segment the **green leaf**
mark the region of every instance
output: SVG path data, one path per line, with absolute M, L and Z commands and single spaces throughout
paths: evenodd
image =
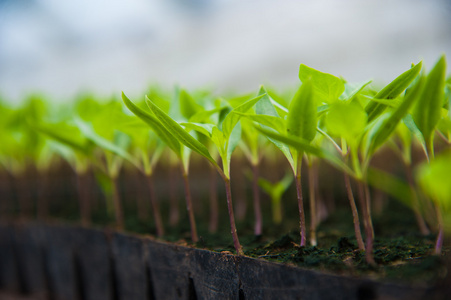
M 268 116 L 264 122 L 268 122 L 265 124 L 261 124 L 261 128 L 269 130 L 270 129 L 278 130 L 279 126 L 278 123 L 283 122 L 284 125 L 285 121 L 281 118 L 277 112 L 271 99 L 266 92 L 265 88 L 262 86 L 259 91 L 259 95 L 263 95 L 263 97 L 256 103 L 255 108 L 255 112 L 259 115 L 263 115 L 263 119 Z M 288 161 L 292 169 L 294 170 L 294 161 L 288 146 L 268 136 L 266 137 L 281 151 Z M 272 120 L 273 118 L 279 118 L 281 121 L 276 121 Z M 275 127 L 271 126 L 271 122 L 275 125 Z M 285 131 L 285 124 L 282 129 Z
M 396 108 L 401 104 L 403 100 L 400 98 L 399 97 L 394 99 L 380 99 L 368 96 L 363 96 L 363 98 L 367 99 L 370 101 L 387 106 L 387 107 Z
M 259 178 L 258 181 L 259 186 L 269 195 L 270 195 L 273 200 L 279 200 L 282 196 L 285 191 L 286 191 L 293 181 L 294 177 L 291 173 L 286 173 L 284 177 L 279 181 L 275 183 L 271 183 L 271 182 L 263 178 Z
M 209 138 L 211 138 L 213 129 L 213 127 L 216 127 L 216 125 L 205 123 L 184 122 L 183 122 L 179 124 L 185 127 L 185 129 L 192 130 L 194 130 L 204 135 Z
M 211 110 L 205 110 L 199 111 L 193 115 L 189 118 L 189 122 L 198 123 L 205 122 L 209 122 L 210 117 L 215 114 L 218 113 L 222 112 L 227 107 L 223 106 L 222 107 L 218 107 Z
M 425 140 L 423 136 L 423 135 L 416 125 L 411 114 L 408 114 L 403 118 L 403 122 L 410 131 L 416 138 L 422 147 L 425 154 L 428 156 L 426 144 Z
M 449 171 L 451 168 L 451 152 L 448 152 L 437 155 L 437 157 L 429 163 L 424 163 L 417 168 L 416 178 L 424 192 L 435 201 L 441 205 L 445 210 L 449 210 L 451 207 L 451 177 Z
M 384 192 L 405 204 L 407 206 L 411 208 L 413 205 L 412 200 L 415 196 L 413 194 L 412 190 L 408 184 L 402 180 L 388 173 L 378 169 L 372 168 L 368 169 L 367 177 L 368 183 L 378 189 Z
M 309 77 L 310 78 L 312 86 L 320 101 L 328 103 L 337 100 L 340 95 L 345 91 L 345 85 L 341 79 L 330 74 L 321 72 L 302 64 L 301 63 L 299 71 L 299 77 L 302 83 L 304 84 L 309 81 Z
M 273 131 L 261 128 L 256 128 L 265 135 L 271 138 L 281 142 L 285 144 L 298 150 L 298 152 L 303 152 L 307 153 L 323 159 L 339 169 L 355 177 L 354 173 L 342 160 L 338 158 L 334 155 L 315 146 L 314 146 L 308 141 L 290 136 L 280 134 Z
M 227 144 L 227 150 L 226 148 L 227 154 L 227 161 L 230 165 L 231 156 L 233 152 L 239 143 L 241 139 L 241 125 L 238 123 L 234 128 L 229 138 L 229 140 Z
M 370 146 L 368 150 L 369 154 L 370 155 L 375 152 L 377 148 L 381 146 L 395 130 L 400 121 L 406 116 L 410 108 L 415 102 L 419 95 L 423 86 L 423 80 L 420 79 L 406 96 L 399 106 L 395 109 L 389 114 L 388 118 L 381 119 L 381 121 L 377 122 L 370 132 L 369 135 Z
M 88 155 L 90 151 L 88 142 L 81 134 L 80 130 L 76 127 L 69 126 L 63 122 L 58 124 L 34 124 L 33 128 L 39 132 L 60 143 L 67 146 L 73 150 Z
M 367 123 L 367 116 L 364 110 L 356 103 L 337 102 L 329 106 L 330 107 L 325 119 L 325 125 L 329 133 L 333 135 L 344 139 L 355 149 L 359 141 L 358 139 L 363 132 Z
M 422 132 L 428 147 L 432 142 L 432 138 L 435 128 L 441 117 L 441 110 L 444 98 L 444 93 L 446 70 L 446 63 L 445 56 L 442 56 L 426 78 L 424 88 L 418 101 L 413 116 L 418 129 Z
M 180 92 L 179 98 L 180 102 L 180 110 L 182 114 L 185 118 L 189 120 L 192 116 L 201 111 L 204 111 L 204 108 L 195 102 L 193 98 L 184 90 L 182 89 Z
M 193 137 L 185 130 L 175 121 L 160 109 L 146 96 L 146 102 L 149 107 L 162 124 L 178 141 L 194 151 L 208 159 L 212 164 L 217 165 L 215 160 L 211 156 L 207 148 Z
M 170 149 L 172 149 L 180 158 L 181 152 L 181 148 L 180 144 L 177 139 L 175 139 L 171 133 L 166 129 L 156 117 L 145 111 L 136 106 L 133 102 L 128 99 L 122 91 L 122 98 L 125 104 L 134 114 L 151 127 L 154 131 Z
M 410 84 L 417 76 L 421 70 L 422 66 L 421 60 L 419 63 L 407 71 L 406 71 L 400 75 L 375 95 L 374 98 L 379 99 L 393 99 L 399 96 Z M 369 102 L 365 108 L 368 115 L 368 122 L 372 121 L 386 109 L 386 105 L 379 103 L 373 102 Z
M 260 95 L 240 105 L 232 110 L 225 118 L 222 124 L 222 130 L 227 140 L 235 126 L 238 122 L 241 117 L 238 113 L 237 115 L 236 112 L 244 113 L 246 112 L 254 106 L 264 95 Z
M 310 142 L 314 139 L 316 132 L 317 122 L 316 107 L 313 95 L 312 82 L 308 80 L 301 85 L 290 104 L 286 125 L 288 134 L 292 136 L 298 137 Z
M 360 93 L 364 88 L 372 82 L 372 80 L 371 80 L 364 82 L 355 84 L 345 83 L 345 89 L 343 93 L 340 97 L 340 101 L 341 100 L 347 101 L 350 100 Z
M 282 118 L 268 115 L 264 115 L 248 114 L 236 113 L 247 118 L 252 121 L 256 122 L 264 126 L 274 129 L 278 132 L 280 133 L 284 133 L 286 129 L 285 128 L 285 122 Z
M 139 169 L 140 169 L 140 166 L 136 159 L 131 156 L 126 150 L 119 145 L 114 144 L 113 142 L 108 140 L 97 134 L 94 130 L 91 125 L 81 119 L 77 118 L 74 120 L 76 125 L 87 139 L 91 141 L 96 145 L 102 149 L 108 151 L 121 157 L 125 159 L 131 163 Z M 123 147 L 123 143 L 122 144 Z
M 267 115 L 276 117 L 280 117 L 272 102 L 271 101 L 270 97 L 267 92 L 263 86 L 261 86 L 258 95 L 263 97 L 255 104 L 255 110 L 256 114 L 263 115 Z

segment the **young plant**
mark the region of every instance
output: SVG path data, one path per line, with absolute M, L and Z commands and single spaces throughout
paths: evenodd
M 263 220 L 262 216 L 260 195 L 259 186 L 259 179 L 260 175 L 259 167 L 261 160 L 262 152 L 261 150 L 264 146 L 263 142 L 259 133 L 255 128 L 250 120 L 244 118 L 240 121 L 242 129 L 242 136 L 241 141 L 239 144 L 251 166 L 252 172 L 252 180 L 253 202 L 254 214 L 255 218 L 254 229 L 254 236 L 261 236 L 263 232 Z
M 259 130 L 264 132 L 270 128 L 278 132 L 287 132 L 289 138 L 302 140 L 308 148 L 316 148 L 309 145 L 316 135 L 316 125 L 317 121 L 316 112 L 316 105 L 313 98 L 313 85 L 309 79 L 298 90 L 290 104 L 288 111 L 280 105 L 274 105 L 274 101 L 264 94 L 264 88 L 261 89 L 262 98 L 256 105 L 255 109 L 256 115 L 245 115 L 250 119 L 263 125 Z M 306 246 L 306 231 L 304 207 L 303 201 L 301 179 L 301 174 L 302 158 L 307 149 L 293 147 L 290 149 L 285 145 L 276 140 L 271 136 L 267 134 L 271 141 L 280 149 L 287 159 L 292 169 L 294 177 L 296 178 L 296 185 L 298 205 L 298 209 L 300 217 L 300 235 L 301 237 L 300 246 Z M 276 107 L 282 110 L 282 113 L 287 114 L 287 119 L 285 120 L 279 116 Z
M 227 202 L 229 218 L 234 245 L 238 255 L 245 255 L 239 242 L 235 223 L 230 184 L 230 163 L 231 155 L 238 143 L 241 135 L 240 126 L 237 126 L 240 116 L 233 112 L 246 112 L 262 97 L 260 96 L 244 103 L 237 107 L 227 114 L 221 124 L 222 130 L 217 125 L 202 123 L 182 123 L 188 129 L 193 129 L 201 133 L 210 138 L 217 148 L 222 161 L 222 170 L 210 154 L 208 150 L 205 146 L 192 136 L 178 123 L 170 117 L 150 100 L 146 96 L 146 102 L 152 112 L 161 123 L 167 132 L 171 134 L 173 138 L 204 157 L 216 168 L 223 179 L 226 188 Z
M 291 173 L 286 173 L 284 177 L 275 183 L 271 183 L 271 182 L 263 178 L 259 178 L 258 182 L 261 188 L 270 196 L 271 202 L 271 206 L 272 213 L 273 223 L 277 225 L 281 224 L 282 220 L 282 206 L 281 204 L 282 196 L 291 185 L 293 181 L 293 177 Z
M 96 159 L 101 162 L 98 166 L 103 175 L 107 175 L 112 191 L 111 198 L 107 196 L 107 208 L 108 212 L 114 215 L 116 225 L 118 229 L 124 229 L 124 216 L 118 182 L 119 172 L 125 159 L 140 169 L 140 166 L 136 159 L 127 152 L 131 142 L 130 137 L 116 129 L 110 124 L 111 120 L 117 120 L 123 116 L 122 110 L 120 102 L 112 101 L 101 106 L 99 110 L 93 112 L 91 107 L 80 104 L 78 108 L 78 112 L 80 116 L 74 119 L 75 124 L 86 138 L 98 148 L 100 152 L 96 154 L 101 156 Z M 89 118 L 89 121 L 85 120 Z
M 374 235 L 371 220 L 369 190 L 366 184 L 366 172 L 373 153 L 368 152 L 361 162 L 359 156 L 359 148 L 364 134 L 360 134 L 356 141 L 351 143 L 356 150 L 350 152 L 353 171 L 341 161 L 339 163 L 335 157 L 320 149 L 311 145 L 308 145 L 308 141 L 301 139 L 294 139 L 288 135 L 282 135 L 273 131 L 261 130 L 268 136 L 298 149 L 308 149 L 314 155 L 325 158 L 331 163 L 357 179 L 359 183 L 359 191 L 362 209 L 364 213 L 364 222 L 366 234 L 366 259 L 369 264 L 375 264 L 372 254 Z M 375 99 L 383 98 L 383 100 L 396 98 L 402 93 L 415 78 L 418 74 L 421 68 L 421 64 L 417 65 L 399 76 L 376 95 Z M 348 132 L 350 122 L 355 122 L 353 114 L 350 119 L 343 116 L 352 106 L 345 105 L 351 105 L 352 101 L 348 104 L 338 102 L 323 110 L 333 109 L 327 113 L 329 118 L 336 116 L 342 125 L 342 129 L 340 133 L 348 135 L 353 132 Z M 337 96 L 343 90 L 332 79 L 328 76 L 322 80 L 318 80 L 315 84 L 317 95 L 322 95 L 324 99 L 335 99 L 330 96 L 332 90 Z M 385 104 L 376 103 L 379 105 L 367 105 L 367 112 L 374 118 L 382 112 L 385 108 Z M 366 119 L 365 115 L 361 108 L 359 103 L 354 103 L 355 114 L 361 115 L 358 119 L 362 120 L 362 125 Z M 343 150 L 347 149 L 347 146 L 340 151 L 344 154 Z M 337 149 L 341 149 L 336 143 Z M 332 112 L 332 117 L 328 114 Z M 354 130 L 362 130 L 358 129 L 351 128 Z
M 450 204 L 451 198 L 451 178 L 449 175 L 449 171 L 451 167 L 451 154 L 449 151 L 445 153 L 442 153 L 430 162 L 426 162 L 419 166 L 416 173 L 416 178 L 418 183 L 427 196 L 434 202 L 437 212 L 437 220 L 439 227 L 439 232 L 437 236 L 436 244 L 434 250 L 434 254 L 440 255 L 442 250 L 443 241 L 445 234 L 450 232 L 451 228 L 451 208 Z
M 446 100 L 444 94 L 446 75 L 446 63 L 445 56 L 442 56 L 427 76 L 425 80 L 424 87 L 415 107 L 413 115 L 414 120 L 425 141 L 428 162 L 434 161 L 434 144 L 433 142 L 435 130 L 441 118 L 441 110 Z M 436 206 L 438 225 L 439 229 L 435 249 L 435 253 L 439 254 L 441 251 L 444 235 L 444 231 L 441 213 L 439 205 L 440 201 L 446 200 L 448 199 L 438 199 L 435 196 L 434 202 Z M 428 181 L 425 179 L 423 181 Z
M 84 226 L 89 226 L 91 222 L 91 202 L 89 188 L 89 169 L 92 164 L 93 154 L 93 145 L 84 137 L 79 129 L 75 125 L 71 125 L 68 121 L 63 121 L 56 123 L 46 123 L 42 122 L 32 125 L 37 131 L 56 143 L 56 150 L 69 164 L 73 169 L 77 178 L 77 186 L 81 224 Z
M 180 161 L 181 168 L 185 189 L 185 197 L 190 225 L 191 234 L 191 238 L 194 243 L 199 241 L 192 205 L 192 203 L 188 180 L 188 174 L 189 158 L 191 150 L 190 148 L 184 146 L 182 142 L 174 136 L 171 130 L 166 127 L 162 121 L 158 118 L 158 114 L 155 114 L 152 109 L 148 112 L 140 108 L 127 98 L 123 92 L 122 95 L 122 100 L 129 109 L 132 112 L 149 126 L 160 138 L 176 155 Z M 146 101 L 147 104 L 166 116 L 178 125 L 178 123 L 173 120 L 161 109 L 153 102 L 149 105 L 150 101 Z M 196 140 L 194 138 L 190 136 L 192 140 Z M 197 140 L 195 141 L 201 145 Z
M 151 131 L 147 125 L 142 122 L 135 116 L 127 118 L 124 113 L 121 118 L 116 119 L 116 128 L 125 133 L 131 138 L 131 144 L 129 152 L 135 157 L 140 166 L 139 171 L 145 176 L 149 193 L 149 198 L 152 209 L 157 235 L 160 237 L 164 235 L 164 228 L 153 181 L 154 169 L 162 154 L 166 147 L 164 143 Z M 124 119 L 122 122 L 119 120 Z

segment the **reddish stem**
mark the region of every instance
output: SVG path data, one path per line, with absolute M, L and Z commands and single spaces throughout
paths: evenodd
M 153 178 L 152 175 L 148 175 L 147 178 L 148 187 L 149 191 L 149 196 L 150 202 L 153 212 L 155 223 L 157 234 L 160 237 L 164 235 L 164 229 L 163 225 L 159 208 L 158 200 L 157 199 L 153 182 Z
M 301 179 L 302 154 L 299 154 L 300 158 L 298 158 L 298 164 L 295 177 L 296 187 L 297 193 L 298 207 L 300 218 L 300 233 L 301 239 L 300 246 L 302 247 L 306 245 L 306 233 L 305 218 L 303 202 L 302 190 Z
M 440 255 L 441 253 L 444 237 L 444 232 L 442 216 L 440 210 L 439 206 L 436 204 L 435 203 L 435 207 L 438 223 L 439 231 L 438 233 L 434 251 L 435 256 L 436 255 Z
M 317 174 L 316 164 L 314 165 L 313 163 L 309 166 L 308 171 L 309 192 L 310 208 L 310 242 L 312 246 L 316 246 L 317 244 L 316 232 L 317 226 L 317 216 L 316 205 L 315 182 Z
M 180 215 L 177 194 L 177 178 L 176 178 L 178 174 L 172 167 L 169 176 L 169 183 L 170 189 L 169 187 L 170 205 L 170 210 L 169 221 L 170 225 L 174 227 L 175 226 L 179 223 Z
M 258 185 L 259 172 L 259 168 L 258 164 L 254 164 L 256 165 L 252 165 L 253 177 L 253 201 L 254 207 L 255 223 L 254 232 L 255 236 L 261 236 L 262 234 L 263 221 L 262 216 L 261 208 L 260 193 Z
M 216 233 L 218 228 L 219 218 L 219 209 L 218 205 L 217 188 L 217 176 L 216 171 L 212 166 L 210 169 L 210 194 L 209 192 L 210 198 L 210 211 L 209 228 L 209 232 L 212 233 Z
M 46 220 L 48 217 L 48 211 L 49 213 L 48 204 L 48 200 L 49 196 L 48 194 L 50 181 L 49 178 L 49 170 L 42 172 L 39 177 L 40 181 L 39 186 L 39 195 L 37 204 L 36 208 L 37 214 L 37 218 L 40 220 Z
M 111 178 L 113 190 L 113 196 L 112 194 L 113 199 L 113 203 L 115 212 L 116 226 L 118 230 L 123 230 L 124 228 L 124 218 L 120 195 L 117 177 L 112 177 L 114 178 Z
M 358 244 L 359 250 L 364 251 L 365 251 L 365 246 L 362 237 L 360 228 L 360 224 L 358 212 L 355 202 L 349 176 L 345 171 L 344 176 L 345 184 L 349 201 L 351 207 L 353 218 L 354 227 L 356 239 Z
M 229 217 L 230 224 L 231 228 L 231 232 L 233 239 L 234 244 L 237 254 L 240 255 L 244 256 L 244 252 L 238 238 L 235 222 L 233 206 L 232 202 L 232 198 L 230 180 L 225 177 L 223 177 L 225 185 L 226 190 L 227 202 Z
M 367 263 L 371 265 L 376 265 L 373 255 L 374 237 L 374 232 L 371 217 L 370 205 L 369 192 L 368 188 L 364 182 L 359 182 L 358 187 L 359 185 L 359 199 L 361 207 L 363 212 L 364 222 L 365 234 L 366 244 L 365 255 Z
M 406 175 L 409 186 L 412 192 L 413 198 L 413 209 L 417 224 L 420 230 L 421 234 L 425 235 L 429 235 L 430 231 L 427 226 L 425 221 L 420 212 L 420 204 L 418 196 L 416 192 L 415 187 L 414 181 L 412 176 L 412 172 L 411 165 L 407 163 L 405 163 Z
M 89 172 L 80 173 L 76 174 L 77 182 L 77 188 L 79 201 L 79 205 L 81 222 L 82 226 L 89 226 L 91 222 L 91 216 L 90 218 L 91 212 L 90 202 L 89 183 Z
M 188 175 L 186 171 L 182 165 L 183 176 L 185 191 L 185 197 L 187 209 L 190 225 L 191 234 L 191 238 L 193 243 L 197 243 L 199 239 L 198 237 L 196 225 L 194 215 L 192 204 L 191 195 L 189 184 Z

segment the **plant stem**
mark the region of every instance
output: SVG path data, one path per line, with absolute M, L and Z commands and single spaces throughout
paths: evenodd
M 281 201 L 281 197 L 277 198 L 271 198 L 272 204 L 271 208 L 273 213 L 272 215 L 274 224 L 279 225 L 282 221 L 282 210 Z
M 177 173 L 173 167 L 172 166 L 170 171 L 169 178 L 169 188 L 170 206 L 169 221 L 170 225 L 174 227 L 175 226 L 179 223 L 180 215 L 177 194 L 177 188 L 176 179 Z
M 231 228 L 231 233 L 232 235 L 235 248 L 238 255 L 244 256 L 244 252 L 238 238 L 237 231 L 235 223 L 234 212 L 233 208 L 232 199 L 230 180 L 224 176 L 223 177 L 224 181 L 226 190 L 227 202 L 229 217 L 230 224 Z
M 372 265 L 376 265 L 373 255 L 374 232 L 371 217 L 370 203 L 368 186 L 362 181 L 358 182 L 359 192 L 359 197 L 360 203 L 363 213 L 364 220 L 365 236 L 366 241 L 365 254 L 366 260 L 368 264 Z
M 115 213 L 116 225 L 117 229 L 122 230 L 124 229 L 124 218 L 120 195 L 117 177 L 112 177 L 111 180 L 113 189 L 113 193 L 112 198 L 113 196 L 113 202 Z
M 150 174 L 146 176 L 148 185 L 149 193 L 150 204 L 151 204 L 155 221 L 157 236 L 160 237 L 164 235 L 164 228 L 157 199 L 153 182 L 153 178 L 152 174 Z
M 14 180 L 13 181 L 15 189 L 15 193 L 16 193 L 19 206 L 19 214 L 20 218 L 27 219 L 31 217 L 32 213 L 32 202 L 30 188 L 27 181 L 27 174 L 25 171 L 23 174 L 14 176 Z
M 46 220 L 48 216 L 49 208 L 48 210 L 49 186 L 50 182 L 49 177 L 49 170 L 42 171 L 39 177 L 40 181 L 39 186 L 40 190 L 39 191 L 39 195 L 37 204 L 36 208 L 37 214 L 37 218 L 40 220 Z
M 302 154 L 303 153 L 299 153 L 298 156 L 297 164 L 297 168 L 295 176 L 296 187 L 297 193 L 298 207 L 300 218 L 300 237 L 301 235 L 300 247 L 304 247 L 306 244 L 306 234 L 305 217 L 303 205 L 303 198 L 302 193 L 301 178 Z
M 349 176 L 345 171 L 344 173 L 344 177 L 346 189 L 352 212 L 355 234 L 358 245 L 359 250 L 361 251 L 365 251 L 365 246 L 362 237 L 360 228 L 360 224 L 358 212 L 356 205 Z
M 441 253 L 443 243 L 444 235 L 443 221 L 441 212 L 439 207 L 437 203 L 434 202 L 435 206 L 436 213 L 437 217 L 438 225 L 438 233 L 434 250 L 434 254 L 436 255 L 440 255 Z
M 218 228 L 219 218 L 219 209 L 218 205 L 217 188 L 217 176 L 216 171 L 212 165 L 210 168 L 210 183 L 209 181 L 210 187 L 209 195 L 210 197 L 210 211 L 209 228 L 209 232 L 212 233 L 216 233 Z
M 189 219 L 191 234 L 191 238 L 193 243 L 197 243 L 199 239 L 198 237 L 196 225 L 194 215 L 192 204 L 191 194 L 189 185 L 188 174 L 186 170 L 183 166 L 183 163 L 182 165 L 182 173 L 184 184 L 186 205 Z
M 308 177 L 309 189 L 310 211 L 310 242 L 311 246 L 317 246 L 316 228 L 317 230 L 317 213 L 316 208 L 317 202 L 316 204 L 315 184 L 317 173 L 317 166 L 314 162 L 310 160 L 308 166 Z
M 90 204 L 89 181 L 89 171 L 81 172 L 76 174 L 79 203 L 80 214 L 81 222 L 82 226 L 89 226 L 91 222 L 91 208 Z
M 141 187 L 146 185 L 146 183 L 142 182 L 141 174 L 139 173 L 133 175 L 137 177 L 131 180 L 131 183 L 135 185 L 132 187 L 136 191 L 136 202 L 137 214 L 138 220 L 145 222 L 148 220 L 149 216 L 147 206 L 145 202 L 146 200 L 143 194 L 144 194 Z
M 253 178 L 253 198 L 254 210 L 255 220 L 254 235 L 257 236 L 261 236 L 262 234 L 262 230 L 263 224 L 261 208 L 260 193 L 258 184 L 259 172 L 259 166 L 257 162 L 256 164 L 252 164 Z
M 234 182 L 235 183 L 234 188 L 236 203 L 235 212 L 237 216 L 237 220 L 239 221 L 243 221 L 246 217 L 247 211 L 247 197 L 246 184 L 245 186 L 246 179 L 244 178 L 242 170 L 239 168 L 233 168 L 233 172 Z
M 418 196 L 415 188 L 414 181 L 412 175 L 411 165 L 405 162 L 406 175 L 409 186 L 412 192 L 413 200 L 413 210 L 417 223 L 418 226 L 422 235 L 428 235 L 430 234 L 430 230 L 429 230 L 423 217 L 420 212 L 420 204 Z

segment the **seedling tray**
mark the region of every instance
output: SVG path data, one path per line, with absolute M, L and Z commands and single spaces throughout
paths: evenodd
M 117 232 L 57 224 L 27 223 L 14 222 L 0 224 L 0 291 L 31 295 L 37 299 L 138 299 L 321 299 L 444 299 L 451 293 L 450 276 L 435 285 L 405 285 L 347 276 L 340 276 L 252 258 L 191 248 L 154 240 L 149 237 Z

